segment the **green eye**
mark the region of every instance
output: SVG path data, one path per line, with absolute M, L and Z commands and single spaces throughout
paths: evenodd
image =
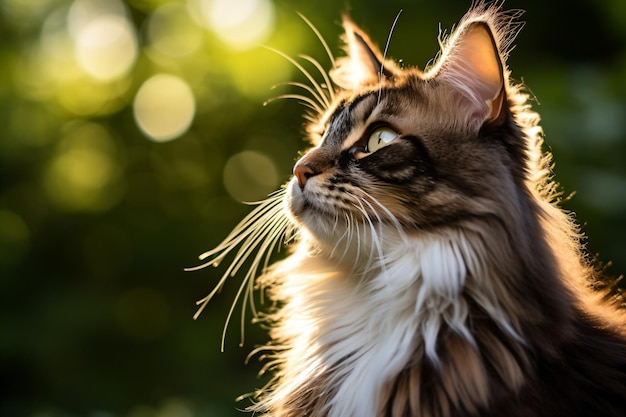
M 388 127 L 382 127 L 375 130 L 371 135 L 368 140 L 367 149 L 368 152 L 372 153 L 390 144 L 394 140 L 399 137 L 399 134 L 392 129 Z

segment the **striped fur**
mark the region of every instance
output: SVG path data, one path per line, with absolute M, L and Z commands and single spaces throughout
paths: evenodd
M 361 30 L 345 18 L 348 57 L 337 60 L 332 72 L 335 89 L 314 85 L 310 90 L 319 100 L 309 126 L 312 146 L 295 165 L 293 178 L 279 193 L 252 213 L 218 248 L 207 254 L 215 264 L 240 244 L 233 266 L 261 245 L 241 288 L 250 288 L 265 253 L 291 227 L 291 256 L 269 267 L 256 282 L 274 303 L 265 319 L 271 328 L 265 369 L 275 375 L 250 410 L 272 417 L 294 417 L 623 416 L 626 409 L 626 321 L 617 301 L 591 289 L 597 274 L 588 263 L 573 219 L 558 207 L 554 183 L 550 180 L 550 156 L 542 153 L 542 133 L 524 90 L 510 78 L 506 60 L 518 23 L 519 14 L 477 3 L 442 43 L 441 55 L 427 70 L 402 69 L 384 57 Z

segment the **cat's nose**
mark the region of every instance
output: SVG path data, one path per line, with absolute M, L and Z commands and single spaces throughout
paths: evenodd
M 304 189 L 306 183 L 309 178 L 313 176 L 317 175 L 317 173 L 310 164 L 304 163 L 297 163 L 293 169 L 293 173 L 296 178 L 301 189 Z

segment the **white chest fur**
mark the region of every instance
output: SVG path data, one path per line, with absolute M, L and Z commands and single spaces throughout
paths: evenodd
M 280 325 L 272 334 L 290 347 L 283 352 L 284 374 L 273 395 L 275 400 L 322 374 L 332 393 L 325 407 L 329 417 L 362 417 L 375 416 L 380 408 L 380 395 L 386 383 L 399 374 L 413 358 L 418 347 L 425 351 L 425 359 L 437 364 L 436 344 L 440 329 L 445 324 L 473 345 L 473 338 L 467 322 L 468 307 L 463 295 L 464 288 L 482 278 L 481 255 L 460 230 L 417 238 L 397 238 L 385 243 L 384 259 L 377 259 L 378 267 L 359 273 L 340 267 L 321 256 L 310 256 L 304 248 L 283 262 L 273 273 L 281 282 L 277 296 L 287 303 L 279 313 Z M 482 300 L 486 311 L 497 312 L 499 324 L 514 333 L 496 301 L 487 296 Z

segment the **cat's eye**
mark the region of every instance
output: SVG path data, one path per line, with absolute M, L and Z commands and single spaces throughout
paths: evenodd
M 397 138 L 400 137 L 398 133 L 392 129 L 388 127 L 380 127 L 373 131 L 368 140 L 367 147 L 366 151 L 370 153 L 375 152 L 380 149 L 388 145 Z

